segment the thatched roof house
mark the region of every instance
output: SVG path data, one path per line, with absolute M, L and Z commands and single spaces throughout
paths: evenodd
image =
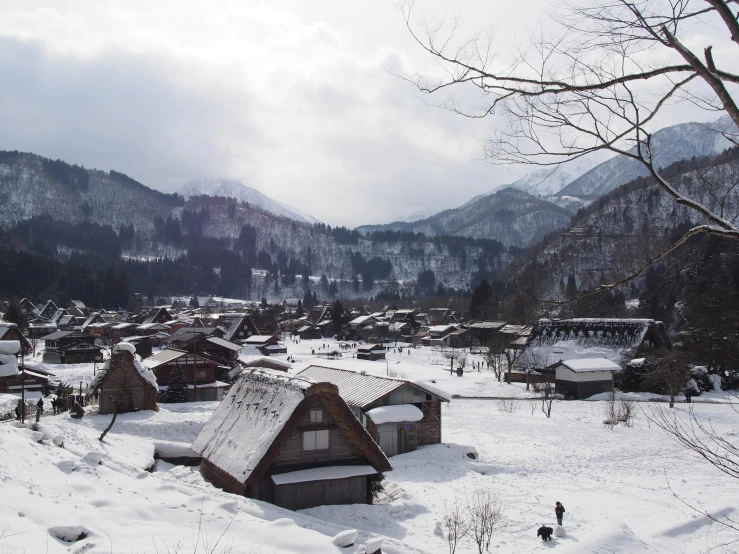
M 145 367 L 135 359 L 135 346 L 129 343 L 121 342 L 114 347 L 111 358 L 107 361 L 102 369 L 98 371 L 90 385 L 90 390 L 100 390 L 99 410 L 100 414 L 114 413 L 116 404 L 118 413 L 146 410 L 158 411 L 157 395 L 158 389 L 156 378 L 152 371 Z
M 269 502 L 290 509 L 300 509 L 327 504 L 371 503 L 370 480 L 378 474 L 392 469 L 386 457 L 340 396 L 336 386 L 267 370 L 256 369 L 242 374 L 192 444 L 192 449 L 202 455 L 201 472 L 206 479 L 226 491 Z
M 582 318 L 558 320 L 542 319 L 535 324 L 525 348 L 517 363 L 519 367 L 525 366 L 531 369 L 543 369 L 562 360 L 569 360 L 587 358 L 605 358 L 621 366 L 635 357 L 658 348 L 671 348 L 672 345 L 662 322 L 649 319 Z

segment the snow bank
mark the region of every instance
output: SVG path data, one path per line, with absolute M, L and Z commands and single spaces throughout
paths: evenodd
M 400 404 L 402 405 L 382 406 L 368 411 L 366 415 L 376 424 L 404 422 L 416 422 L 423 419 L 423 413 L 419 408 L 411 404 Z
M 354 545 L 358 535 L 358 531 L 351 529 L 349 530 L 341 531 L 333 538 L 332 543 L 337 546 L 341 548 L 346 548 Z

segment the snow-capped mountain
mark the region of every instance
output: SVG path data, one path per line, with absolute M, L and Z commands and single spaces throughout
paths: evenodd
M 652 135 L 652 147 L 655 164 L 658 168 L 666 167 L 675 162 L 696 157 L 715 155 L 732 145 L 716 128 L 727 128 L 726 118 L 722 118 L 710 124 L 692 122 L 663 128 Z M 602 163 L 572 181 L 556 193 L 561 196 L 601 196 L 634 179 L 649 175 L 646 169 L 639 161 L 623 156 L 617 156 Z
M 553 230 L 566 226 L 569 222 L 572 212 L 517 188 L 505 187 L 488 194 L 480 196 L 455 209 L 446 210 L 421 220 L 409 223 L 403 222 L 396 222 L 384 225 L 358 227 L 359 232 L 368 232 L 385 230 L 410 231 L 430 236 L 441 235 L 450 235 L 497 240 L 507 246 L 523 247 L 532 245 Z
M 316 223 L 318 220 L 290 206 L 276 201 L 257 190 L 238 181 L 221 179 L 222 180 L 205 180 L 192 180 L 176 191 L 186 199 L 196 195 L 219 196 L 233 198 L 253 205 L 273 214 L 308 223 Z

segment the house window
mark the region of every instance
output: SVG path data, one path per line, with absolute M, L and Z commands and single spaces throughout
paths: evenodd
M 311 409 L 310 412 L 310 423 L 313 424 L 318 423 L 322 423 L 323 421 L 323 410 L 321 409 Z
M 325 450 L 329 449 L 329 430 L 319 430 L 317 431 L 309 431 L 303 432 L 303 451 L 310 452 L 308 451 Z
M 197 378 L 200 379 L 207 378 L 207 370 L 198 370 L 196 374 Z

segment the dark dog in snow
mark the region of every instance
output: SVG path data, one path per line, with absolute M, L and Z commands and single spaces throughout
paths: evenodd
M 546 526 L 542 525 L 538 530 L 536 535 L 541 537 L 543 541 L 546 541 L 551 540 L 551 537 L 553 533 L 553 528 Z

